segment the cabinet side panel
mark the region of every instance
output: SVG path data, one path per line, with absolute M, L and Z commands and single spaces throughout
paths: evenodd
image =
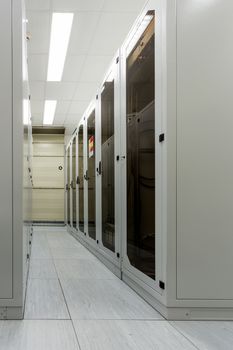
M 177 127 L 178 151 L 177 216 L 178 223 L 177 230 L 177 298 L 182 299 L 233 299 L 233 281 L 232 276 L 233 256 L 232 252 L 233 242 L 233 63 L 233 4 L 232 0 L 210 0 L 206 1 L 194 0 L 178 0 L 177 5 L 177 38 L 178 42 L 177 101 L 178 107 L 177 114 L 178 122 Z
M 11 25 L 11 1 L 7 0 L 1 0 L 0 5 L 0 43 L 2 48 L 0 58 L 0 119 L 1 123 L 0 132 L 0 162 L 1 166 L 0 175 L 0 199 L 1 203 L 0 218 L 0 299 L 8 299 L 12 298 L 12 40 L 11 36 L 12 32 Z

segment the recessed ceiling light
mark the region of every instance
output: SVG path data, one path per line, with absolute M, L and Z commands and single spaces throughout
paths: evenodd
M 72 27 L 73 19 L 73 13 L 53 13 L 52 20 L 51 32 L 50 43 L 49 56 L 47 77 L 47 81 L 61 81 L 67 52 Z
M 52 125 L 54 120 L 55 113 L 57 104 L 57 101 L 55 100 L 46 100 L 45 103 L 44 109 L 44 113 L 43 124 L 46 125 Z

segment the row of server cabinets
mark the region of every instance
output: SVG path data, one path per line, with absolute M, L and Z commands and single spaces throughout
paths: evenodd
M 201 2 L 196 0 L 162 1 L 157 0 L 148 2 L 113 61 L 94 99 L 90 104 L 66 148 L 66 221 L 69 231 L 95 254 L 117 275 L 133 288 L 168 319 L 233 319 L 233 279 L 228 277 L 232 273 L 233 261 L 231 249 L 233 242 L 232 228 L 233 224 L 232 216 L 227 208 L 233 208 L 233 193 L 232 189 L 233 167 L 227 161 L 232 155 L 227 141 L 218 142 L 218 132 L 230 134 L 233 124 L 230 114 L 233 108 L 230 96 L 231 87 L 233 50 L 228 28 L 232 25 L 233 4 L 230 0 Z M 219 12 L 224 16 L 224 24 L 215 32 Z M 217 283 L 216 276 L 221 276 L 221 284 Z M 222 75 L 216 72 L 220 65 Z
M 26 17 L 20 1 L 2 0 L 0 4 L 0 44 L 5 49 L 1 51 L 0 66 L 1 77 L 0 82 L 0 107 L 1 117 L 0 140 L 0 152 L 1 170 L 0 193 L 1 208 L 0 215 L 0 319 L 23 319 L 25 295 L 33 230 L 32 225 L 32 189 L 33 185 L 32 168 L 32 132 L 28 76 L 27 55 Z

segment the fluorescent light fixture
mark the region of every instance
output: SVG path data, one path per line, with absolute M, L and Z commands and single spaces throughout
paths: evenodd
M 44 113 L 43 124 L 46 125 L 52 125 L 54 120 L 55 113 L 57 104 L 57 101 L 55 100 L 46 100 L 45 103 L 44 109 Z
M 136 44 L 139 40 L 146 29 L 154 17 L 153 15 L 147 14 L 142 21 L 140 25 L 136 29 L 132 35 L 131 39 L 128 46 L 127 47 L 127 56 L 129 55 L 135 46 Z
M 24 99 L 23 102 L 23 121 L 24 125 L 28 125 L 29 123 L 29 101 L 28 99 Z
M 72 27 L 73 19 L 73 13 L 53 13 L 52 20 L 51 32 L 50 43 L 49 56 L 47 77 L 47 81 L 61 81 L 67 52 Z

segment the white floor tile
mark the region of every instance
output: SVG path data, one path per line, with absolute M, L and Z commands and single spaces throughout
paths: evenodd
M 58 279 L 54 263 L 52 259 L 32 259 L 30 263 L 29 274 L 29 278 L 44 279 Z
M 26 299 L 25 312 L 25 319 L 38 319 L 36 320 L 45 319 L 69 319 L 69 315 L 62 292 L 60 285 L 58 280 L 52 279 L 30 279 L 28 282 L 28 286 Z
M 158 313 L 144 301 L 133 291 L 121 281 L 117 279 L 111 280 L 87 280 L 61 279 L 61 283 L 64 291 L 72 319 L 90 319 L 88 320 L 97 319 L 162 319 L 161 315 Z
M 65 236 L 61 235 L 54 235 L 52 236 L 48 236 L 47 238 L 49 246 L 49 247 L 54 249 L 61 248 L 67 248 L 82 247 L 82 245 L 76 240 L 72 237 L 68 235 Z
M 165 321 L 79 321 L 75 320 L 74 324 L 80 345 L 82 350 L 198 350 L 178 332 Z
M 74 247 L 70 248 L 63 247 L 57 248 L 51 248 L 51 253 L 54 259 L 86 259 L 97 260 L 97 258 L 92 255 L 87 249 L 82 246 L 78 247 Z
M 0 321 L 0 349 L 3 350 L 78 350 L 80 349 L 78 345 L 71 321 L 37 321 L 35 320 L 31 321 L 25 320 L 27 321 Z
M 208 322 L 202 321 L 177 321 L 175 322 L 170 322 L 171 326 L 172 325 L 195 344 L 199 349 L 204 350 L 233 350 L 233 322 L 222 322 L 212 321 Z
M 32 246 L 32 252 L 31 259 L 48 259 L 52 258 L 50 250 L 48 244 L 47 240 L 46 242 L 40 243 L 33 243 Z
M 91 280 L 100 279 L 116 279 L 117 277 L 100 262 L 97 259 L 94 264 L 92 259 L 59 259 L 54 261 L 58 275 L 60 279 L 93 279 Z

